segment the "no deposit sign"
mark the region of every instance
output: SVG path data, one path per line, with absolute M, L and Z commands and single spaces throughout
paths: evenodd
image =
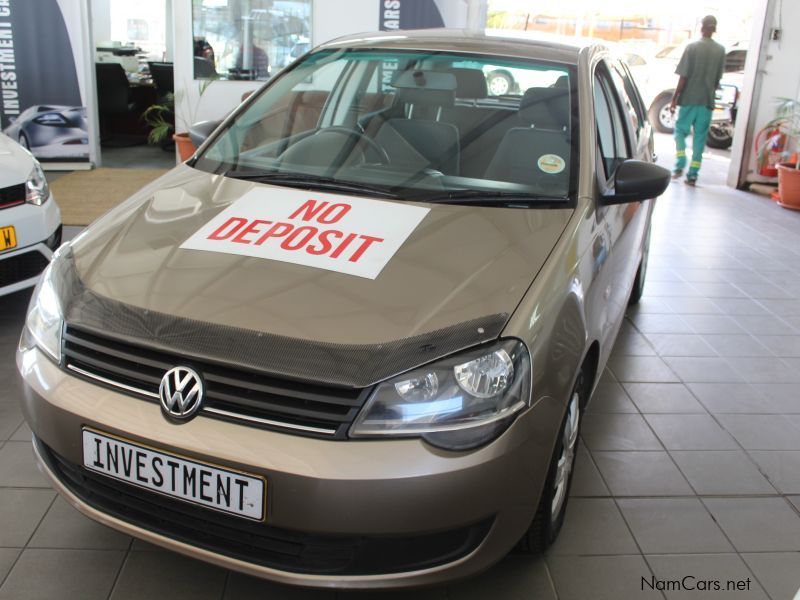
M 186 240 L 180 248 L 234 254 L 299 264 L 372 279 L 376 277 L 429 211 L 427 208 L 355 197 L 267 187 L 252 190 L 233 203 Z

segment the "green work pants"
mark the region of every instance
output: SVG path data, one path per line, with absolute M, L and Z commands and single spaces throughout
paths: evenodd
M 685 105 L 679 107 L 674 133 L 676 145 L 676 161 L 675 172 L 682 172 L 685 168 L 687 163 L 686 148 L 686 138 L 691 132 L 693 137 L 692 152 L 692 158 L 687 175 L 688 179 L 696 179 L 702 160 L 702 156 L 711 122 L 712 109 L 699 105 Z

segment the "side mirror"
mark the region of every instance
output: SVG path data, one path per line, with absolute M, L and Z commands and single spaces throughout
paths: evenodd
M 203 143 L 213 132 L 221 124 L 222 120 L 207 120 L 205 121 L 201 121 L 192 125 L 189 129 L 189 137 L 196 148 L 199 148 Z
M 626 160 L 617 167 L 614 177 L 614 189 L 612 194 L 602 196 L 601 203 L 605 205 L 612 205 L 653 199 L 661 195 L 669 185 L 670 179 L 670 171 L 652 163 L 636 160 Z

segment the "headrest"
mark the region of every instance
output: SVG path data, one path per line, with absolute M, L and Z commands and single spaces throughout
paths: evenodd
M 533 87 L 526 90 L 521 101 L 519 109 L 519 116 L 521 120 L 536 127 L 548 129 L 562 129 L 569 126 L 570 109 L 570 93 L 568 89 L 560 88 L 551 88 Z
M 561 75 L 554 83 L 551 87 L 561 89 L 569 89 L 569 79 L 568 75 Z
M 396 88 L 399 99 L 406 104 L 416 104 L 445 107 L 454 105 L 456 85 L 456 77 L 452 73 L 414 70 L 401 72 L 391 84 Z
M 455 76 L 457 85 L 456 90 L 456 97 L 460 98 L 477 99 L 482 99 L 488 96 L 487 82 L 484 73 L 480 69 L 458 68 L 452 68 L 447 71 Z

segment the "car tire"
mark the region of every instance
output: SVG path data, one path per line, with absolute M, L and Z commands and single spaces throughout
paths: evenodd
M 706 141 L 708 147 L 716 149 L 728 149 L 732 144 L 732 136 L 730 130 L 727 126 L 716 126 L 712 125 L 709 129 L 709 132 Z
M 502 96 L 513 92 L 514 84 L 514 79 L 510 74 L 504 71 L 492 71 L 487 77 L 487 85 L 490 96 Z
M 587 400 L 589 382 L 585 368 L 582 368 L 576 379 L 549 466 L 546 482 L 533 520 L 529 528 L 518 543 L 515 551 L 520 554 L 538 554 L 548 548 L 556 539 L 563 524 L 574 470 L 582 412 Z
M 30 145 L 27 137 L 25 133 L 21 132 L 19 136 L 19 144 L 25 149 L 30 151 Z
M 668 111 L 672 96 L 669 94 L 663 94 L 654 100 L 648 112 L 648 117 L 651 124 L 656 131 L 670 134 L 674 132 L 674 116 Z

